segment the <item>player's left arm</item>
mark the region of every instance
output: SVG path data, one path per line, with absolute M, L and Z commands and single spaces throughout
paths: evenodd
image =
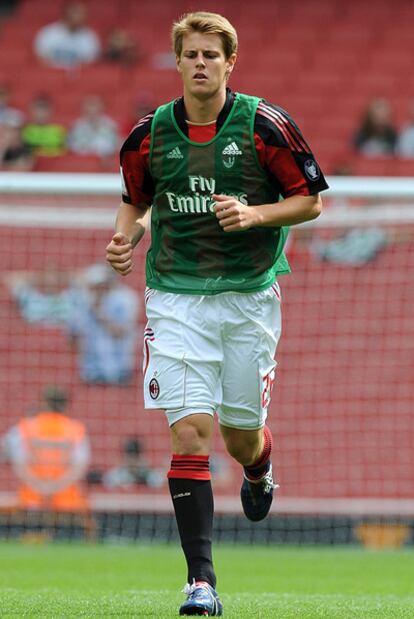
M 237 199 L 222 195 L 214 194 L 213 198 L 215 202 L 215 212 L 220 225 L 225 232 L 246 230 L 255 226 L 270 227 L 291 226 L 315 219 L 319 216 L 322 210 L 322 201 L 319 194 L 307 196 L 297 195 L 292 196 L 280 202 L 269 204 L 250 206 L 243 205 Z
M 270 227 L 291 226 L 315 219 L 320 215 L 322 208 L 320 193 L 328 186 L 311 150 L 298 127 L 286 111 L 262 100 L 257 109 L 254 128 L 254 138 L 258 159 L 263 169 L 274 186 L 276 194 L 283 196 L 284 200 L 268 204 L 246 206 L 232 197 L 221 195 L 214 195 L 216 217 L 221 227 L 227 232 L 245 230 L 255 226 Z

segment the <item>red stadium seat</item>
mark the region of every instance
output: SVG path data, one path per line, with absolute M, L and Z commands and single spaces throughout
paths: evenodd
M 352 167 L 353 171 L 356 175 L 367 176 L 397 176 L 404 175 L 408 168 L 410 168 L 412 173 L 414 167 L 413 162 L 402 161 L 394 157 L 369 157 L 362 155 L 355 155 L 352 161 Z
M 105 169 L 104 168 L 99 158 L 95 156 L 81 156 L 73 154 L 65 154 L 65 155 L 54 157 L 38 157 L 36 164 L 36 171 L 43 172 L 87 172 L 96 173 L 109 170 Z

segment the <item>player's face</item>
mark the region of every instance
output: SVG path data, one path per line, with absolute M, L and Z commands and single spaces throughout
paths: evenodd
M 192 32 L 183 36 L 181 57 L 177 57 L 177 67 L 182 76 L 184 87 L 184 92 L 200 98 L 209 98 L 225 87 L 227 79 L 233 68 L 236 58 L 236 53 L 227 60 L 224 53 L 222 41 L 219 35 L 213 34 L 205 34 L 197 32 Z

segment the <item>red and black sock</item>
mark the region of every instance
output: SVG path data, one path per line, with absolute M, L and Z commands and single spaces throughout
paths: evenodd
M 266 426 L 264 428 L 264 445 L 263 450 L 257 461 L 250 465 L 244 467 L 244 471 L 247 478 L 252 481 L 259 480 L 266 474 L 269 469 L 270 463 L 270 457 L 273 443 L 272 436 L 270 429 Z
M 173 455 L 170 470 L 168 474 L 169 486 L 182 546 L 188 567 L 188 582 L 192 584 L 193 578 L 197 581 L 206 581 L 215 589 L 216 581 L 212 560 L 212 538 L 213 516 L 214 507 L 208 456 Z

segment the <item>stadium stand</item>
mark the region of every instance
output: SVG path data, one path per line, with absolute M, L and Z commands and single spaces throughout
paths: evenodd
M 232 83 L 233 88 L 262 94 L 290 111 L 311 143 L 325 171 L 332 174 L 340 161 L 354 157 L 351 150 L 352 132 L 371 97 L 381 96 L 389 99 L 394 109 L 397 127 L 403 123 L 408 100 L 414 93 L 406 77 L 411 67 L 413 46 L 411 24 L 414 17 L 414 5 L 408 0 L 400 0 L 397 11 L 385 0 L 373 4 L 366 0 L 358 3 L 324 0 L 284 3 L 265 0 L 251 4 L 229 1 L 209 2 L 207 8 L 228 14 L 240 32 L 241 44 L 238 67 Z M 114 24 L 126 29 L 138 42 L 144 57 L 132 68 L 100 62 L 67 72 L 42 66 L 32 51 L 33 38 L 40 27 L 59 18 L 64 1 L 48 3 L 41 0 L 21 0 L 15 12 L 1 23 L 0 38 L 3 52 L 0 61 L 0 80 L 11 84 L 15 105 L 25 108 L 32 97 L 41 91 L 53 95 L 59 120 L 69 126 L 78 114 L 82 98 L 87 94 L 100 94 L 105 97 L 108 113 L 121 124 L 131 109 L 140 89 L 153 92 L 156 103 L 176 96 L 180 84 L 173 68 L 160 68 L 159 54 L 168 59 L 169 28 L 172 20 L 190 8 L 184 0 L 170 5 L 162 0 L 137 2 L 130 0 L 103 3 L 92 0 L 86 0 L 90 24 L 104 40 Z M 71 159 L 61 158 L 62 170 L 92 170 L 91 161 Z M 393 163 L 387 173 L 397 175 L 411 173 L 413 168 L 408 161 L 401 165 Z M 382 162 L 369 161 L 366 165 L 372 173 L 382 174 L 384 169 Z M 363 174 L 366 166 L 360 161 L 355 165 L 355 174 Z M 53 170 L 57 170 L 57 162 L 50 162 Z M 45 160 L 39 169 L 48 169 Z M 99 162 L 95 162 L 95 170 L 100 171 Z

